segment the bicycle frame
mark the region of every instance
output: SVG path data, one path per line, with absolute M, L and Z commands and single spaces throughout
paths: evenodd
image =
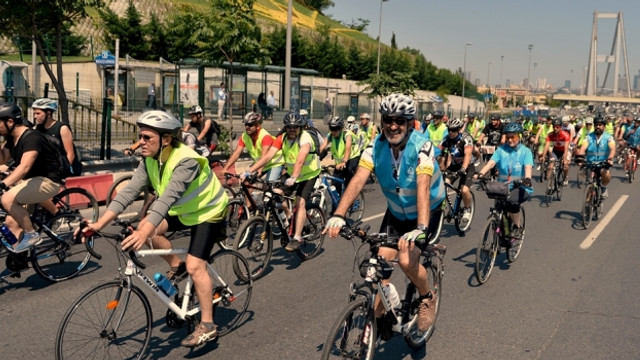
M 324 209 L 326 199 L 325 195 L 325 191 L 329 193 L 329 197 L 331 200 L 333 209 L 337 208 L 341 198 L 341 196 L 335 188 L 333 190 L 330 182 L 337 182 L 343 185 L 345 181 L 341 178 L 327 174 L 324 170 L 318 178 L 315 188 L 315 192 L 320 194 L 320 200 L 319 205 L 321 209 Z
M 445 186 L 447 191 L 445 198 L 445 202 L 443 202 L 443 209 L 445 217 L 448 223 L 454 218 L 458 211 L 460 207 L 462 200 L 462 186 L 464 185 L 461 178 L 458 176 L 454 177 L 448 177 L 452 182 L 445 182 Z M 453 201 L 450 199 L 448 190 L 452 190 L 455 194 L 455 197 Z M 456 180 L 460 180 L 457 187 L 452 185 Z M 448 172 L 445 176 L 449 176 Z

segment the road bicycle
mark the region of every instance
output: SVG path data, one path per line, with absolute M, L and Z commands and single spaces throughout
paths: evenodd
M 321 167 L 321 173 L 316 181 L 314 191 L 310 197 L 310 202 L 317 205 L 326 214 L 331 214 L 337 207 L 341 199 L 341 196 L 345 189 L 345 180 L 332 174 L 335 169 L 335 164 Z M 361 220 L 365 209 L 365 200 L 364 191 L 361 191 L 348 209 L 344 217 L 357 221 Z M 340 184 L 342 189 L 341 193 L 337 189 L 336 184 Z M 328 197 L 331 201 L 327 201 Z
M 585 167 L 587 171 L 587 175 L 585 191 L 582 204 L 581 215 L 584 228 L 587 229 L 591 224 L 592 220 L 596 220 L 602 216 L 603 212 L 602 185 L 601 170 L 610 168 L 612 165 L 605 161 L 604 162 L 590 163 L 586 163 Z
M 422 349 L 433 334 L 440 309 L 442 294 L 442 280 L 444 273 L 443 261 L 447 246 L 439 244 L 428 245 L 424 237 L 415 241 L 421 250 L 421 264 L 428 272 L 430 291 L 436 296 L 434 321 L 426 331 L 419 331 L 417 321 L 420 302 L 420 296 L 415 286 L 408 280 L 404 297 L 397 306 L 393 305 L 382 281 L 390 279 L 396 260 L 388 260 L 378 255 L 379 247 L 391 247 L 397 249 L 398 238 L 392 237 L 385 233 L 367 234 L 369 226 L 360 229 L 358 224 L 347 219 L 347 225 L 342 228 L 341 236 L 352 241 L 357 237 L 363 242 L 360 247 L 369 246 L 368 255 L 357 267 L 364 281 L 351 283 L 350 289 L 349 303 L 343 310 L 332 326 L 329 334 L 324 343 L 321 359 L 325 360 L 334 358 L 347 359 L 373 359 L 379 335 L 382 340 L 387 341 L 396 333 L 401 335 L 411 349 Z M 376 296 L 380 296 L 381 302 L 385 309 L 385 315 L 379 325 L 376 321 L 374 307 Z M 354 264 L 354 271 L 358 260 L 357 255 Z
M 137 258 L 147 256 L 157 256 L 187 253 L 188 249 L 170 249 L 142 250 L 126 253 L 117 245 L 132 232 L 129 222 L 118 221 L 115 223 L 123 228 L 118 234 L 110 234 L 103 232 L 89 231 L 84 234 L 88 239 L 103 237 L 114 240 L 113 245 L 118 256 L 118 277 L 114 280 L 93 287 L 78 298 L 67 310 L 58 329 L 55 345 L 55 357 L 59 360 L 66 359 L 113 358 L 139 359 L 144 357 L 151 335 L 153 320 L 151 305 L 145 293 L 134 283 L 134 279 L 162 302 L 168 309 L 165 317 L 166 325 L 175 330 L 186 326 L 187 332 L 191 333 L 199 323 L 197 316 L 200 310 L 191 278 L 187 273 L 172 283 L 179 288 L 178 281 L 186 279 L 182 291 L 178 289 L 177 293 L 171 298 L 166 295 L 153 280 L 142 271 L 146 266 Z M 252 293 L 252 283 L 248 275 L 248 264 L 238 252 L 223 249 L 210 256 L 207 262 L 207 269 L 213 283 L 213 297 L 214 319 L 220 338 L 232 331 L 242 319 L 248 307 Z M 245 271 L 239 275 L 237 271 Z M 100 254 L 93 254 L 99 258 Z
M 585 160 L 584 156 L 578 155 L 574 157 L 574 159 L 575 163 L 578 168 L 577 170 L 576 179 L 576 184 L 579 190 L 581 188 L 584 183 L 585 185 L 587 174 L 587 173 L 585 165 Z
M 262 185 L 264 209 L 262 213 L 253 216 L 242 224 L 236 235 L 233 248 L 244 256 L 249 264 L 251 277 L 255 280 L 261 277 L 268 265 L 273 253 L 273 242 L 276 237 L 280 239 L 280 243 L 283 248 L 292 240 L 295 232 L 295 224 L 296 214 L 299 209 L 294 209 L 293 198 L 277 193 L 275 190 L 279 183 L 271 183 L 253 176 L 246 179 L 251 183 L 258 183 Z M 322 232 L 326 223 L 323 211 L 315 204 L 307 202 L 306 211 L 306 219 L 303 227 L 300 247 L 294 252 L 303 260 L 309 260 L 315 257 L 320 253 L 325 236 Z M 288 203 L 288 209 L 292 209 L 290 217 L 286 218 L 287 226 L 284 222 L 285 215 L 282 206 L 283 201 Z
M 630 183 L 634 182 L 635 177 L 635 173 L 637 169 L 637 155 L 635 147 L 627 147 L 625 150 L 625 163 L 624 167 L 626 170 L 626 175 Z
M 509 215 L 506 211 L 507 199 L 510 193 L 508 187 L 508 183 L 496 182 L 488 182 L 484 179 L 480 180 L 486 183 L 486 193 L 489 198 L 494 200 L 494 205 L 490 209 L 490 213 L 476 252 L 476 258 L 475 275 L 480 284 L 484 284 L 490 277 L 498 253 L 501 248 L 505 248 L 508 261 L 513 263 L 517 259 L 521 251 L 525 236 L 526 217 L 524 207 L 520 206 L 519 225 L 522 234 L 516 238 L 511 235 L 511 220 Z M 515 191 L 522 185 L 519 181 L 513 181 Z
M 555 194 L 556 200 L 560 201 L 562 199 L 562 195 L 564 187 L 564 178 L 562 166 L 562 162 L 555 159 L 547 159 L 544 163 L 544 168 L 548 171 L 549 166 L 553 166 L 548 182 L 547 189 L 545 193 L 545 202 L 546 206 L 550 206 L 551 201 L 554 194 Z
M 471 196 L 470 217 L 469 221 L 465 224 L 462 223 L 462 219 L 464 212 L 464 203 L 462 197 L 462 186 L 464 185 L 464 181 L 458 173 L 445 170 L 442 175 L 445 179 L 446 197 L 442 204 L 442 215 L 440 221 L 440 225 L 436 234 L 432 239 L 435 240 L 439 239 L 443 221 L 446 220 L 448 224 L 453 220 L 456 229 L 460 235 L 466 233 L 470 228 L 475 212 L 475 196 L 473 191 L 469 190 Z M 452 185 L 457 181 L 455 180 L 459 180 L 457 186 Z

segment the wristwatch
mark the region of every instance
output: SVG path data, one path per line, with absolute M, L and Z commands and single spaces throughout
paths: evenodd
M 426 232 L 427 230 L 427 226 L 424 224 L 418 224 L 417 227 L 417 229 L 423 231 L 421 232 Z

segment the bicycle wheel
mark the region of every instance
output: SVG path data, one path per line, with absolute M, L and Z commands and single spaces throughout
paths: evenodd
M 150 339 L 152 328 L 152 313 L 148 299 L 138 287 L 132 286 L 129 292 L 123 281 L 112 281 L 92 288 L 73 303 L 64 316 L 57 333 L 55 351 L 57 360 L 100 358 L 137 359 L 142 358 Z
M 263 215 L 253 217 L 242 224 L 235 237 L 233 245 L 233 250 L 241 254 L 246 260 L 248 266 L 251 279 L 256 280 L 262 276 L 269 263 L 273 250 L 273 235 L 270 226 Z M 249 278 L 243 278 L 245 282 Z
M 435 230 L 432 234 L 428 234 L 429 244 L 435 244 L 440 242 L 440 237 L 442 230 L 444 222 L 446 212 L 449 211 L 446 200 L 443 200 L 441 209 L 440 210 L 440 215 L 439 219 L 438 224 Z
M 85 244 L 81 242 L 77 243 L 73 233 L 81 225 L 82 217 L 76 214 L 62 214 L 56 216 L 47 223 L 45 226 L 53 232 L 51 237 L 48 232 L 40 228 L 40 235 L 43 241 L 31 250 L 31 262 L 36 272 L 45 279 L 52 282 L 56 282 L 72 278 L 85 268 L 91 256 Z
M 99 214 L 99 204 L 93 195 L 86 190 L 81 188 L 68 188 L 55 195 L 51 200 L 60 214 L 76 214 L 93 222 L 97 221 Z M 46 224 L 54 216 L 39 204 L 37 204 L 34 209 L 32 215 L 33 219 L 38 219 L 41 223 Z
M 414 287 L 414 291 L 406 291 L 414 295 L 410 298 L 405 299 L 410 302 L 412 309 L 411 314 L 414 314 L 412 319 L 409 320 L 412 324 L 408 331 L 408 333 L 404 338 L 408 346 L 415 350 L 422 349 L 433 334 L 437 320 L 440 308 L 440 304 L 442 296 L 442 272 L 432 260 L 427 267 L 430 289 L 437 298 L 436 299 L 434 320 L 431 326 L 425 331 L 419 331 L 417 322 L 419 301 L 419 294 L 412 283 L 410 286 Z
M 218 336 L 224 336 L 233 330 L 242 319 L 247 309 L 251 299 L 252 291 L 252 281 L 248 278 L 249 270 L 249 265 L 242 255 L 234 251 L 229 250 L 225 250 L 216 253 L 209 258 L 208 263 L 209 263 L 208 270 L 213 283 L 213 300 L 214 322 L 217 326 Z
M 582 219 L 583 225 L 585 229 L 589 228 L 592 221 L 594 211 L 592 199 L 595 197 L 596 193 L 594 185 L 588 184 L 585 189 L 585 192 L 583 198 L 583 202 L 581 212 Z
M 555 179 L 556 195 L 556 199 L 561 202 L 562 197 L 563 187 L 564 189 L 562 169 L 558 169 L 556 173 Z
M 580 189 L 581 188 L 583 183 L 584 183 L 584 178 L 585 174 L 584 173 L 584 169 L 582 166 L 578 166 L 576 177 L 576 184 L 578 189 Z
M 144 213 L 143 209 L 149 197 L 149 193 L 145 190 L 138 198 L 129 205 L 124 210 L 118 217 L 118 219 L 133 222 L 139 221 Z M 118 192 L 125 188 L 132 179 L 132 175 L 128 175 L 118 179 L 112 184 L 107 193 L 106 202 L 107 208 L 110 203 L 116 196 Z
M 461 226 L 461 220 L 463 213 L 462 207 L 463 203 L 462 198 L 460 201 L 460 205 L 454 221 L 455 227 L 459 234 L 462 234 L 469 230 L 474 217 L 475 211 L 475 196 L 473 192 L 470 188 L 469 190 L 471 197 L 471 205 L 469 209 L 470 213 L 470 218 L 465 226 Z
M 221 247 L 228 250 L 233 249 L 236 236 L 242 223 L 250 217 L 249 209 L 241 198 L 233 198 L 229 200 L 227 207 L 226 226 L 227 238 L 219 243 Z
M 337 320 L 332 326 L 331 330 L 323 345 L 323 351 L 321 357 L 322 360 L 335 359 L 356 359 L 369 360 L 373 359 L 376 343 L 377 336 L 376 331 L 376 324 L 373 312 L 368 302 L 365 298 L 360 297 L 349 303 L 339 316 Z
M 324 229 L 326 222 L 322 211 L 315 205 L 310 207 L 306 210 L 307 214 L 302 233 L 302 240 L 300 246 L 296 251 L 296 253 L 302 260 L 309 260 L 315 257 L 320 253 L 325 235 L 321 233 Z
M 521 214 L 519 226 L 522 230 L 522 234 L 520 238 L 515 240 L 512 244 L 511 247 L 507 249 L 507 258 L 509 262 L 515 262 L 518 257 L 521 251 L 525 236 L 526 228 L 526 223 L 525 210 L 522 206 L 520 209 Z
M 364 213 L 365 207 L 365 198 L 364 193 L 362 190 L 357 196 L 353 203 L 349 208 L 347 212 L 346 217 L 356 222 L 361 220 Z
M 488 221 L 484 232 L 476 252 L 476 260 L 475 275 L 480 284 L 484 284 L 489 278 L 494 265 L 498 250 L 498 246 L 500 233 L 498 231 L 498 224 L 495 218 L 491 217 Z

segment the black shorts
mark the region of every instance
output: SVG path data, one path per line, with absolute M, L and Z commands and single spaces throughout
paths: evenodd
M 464 180 L 464 185 L 468 186 L 466 187 L 471 187 L 473 183 L 473 174 L 475 174 L 475 165 L 472 163 L 470 163 L 467 168 L 466 173 Z M 451 165 L 448 169 L 450 171 L 457 171 L 461 169 L 461 165 L 453 164 L 455 165 Z
M 381 224 L 379 232 L 386 233 L 390 236 L 395 237 L 399 237 L 417 228 L 417 220 L 402 220 L 398 219 L 387 209 Z M 438 228 L 442 211 L 441 206 L 437 206 L 436 209 L 430 211 L 429 225 L 427 231 L 427 236 L 430 241 L 434 235 Z
M 315 184 L 317 177 L 310 178 L 311 179 L 297 183 L 290 187 L 286 187 L 282 189 L 286 196 L 291 196 L 295 191 L 295 195 L 304 199 L 309 199 L 310 196 L 314 189 Z
M 179 220 L 178 216 L 168 216 L 164 218 L 168 224 L 168 231 L 176 231 L 190 229 L 190 242 L 188 252 L 191 255 L 203 260 L 208 260 L 215 243 L 225 239 L 226 237 L 226 227 L 224 221 L 216 222 L 204 222 L 196 225 L 190 226 L 185 225 Z

